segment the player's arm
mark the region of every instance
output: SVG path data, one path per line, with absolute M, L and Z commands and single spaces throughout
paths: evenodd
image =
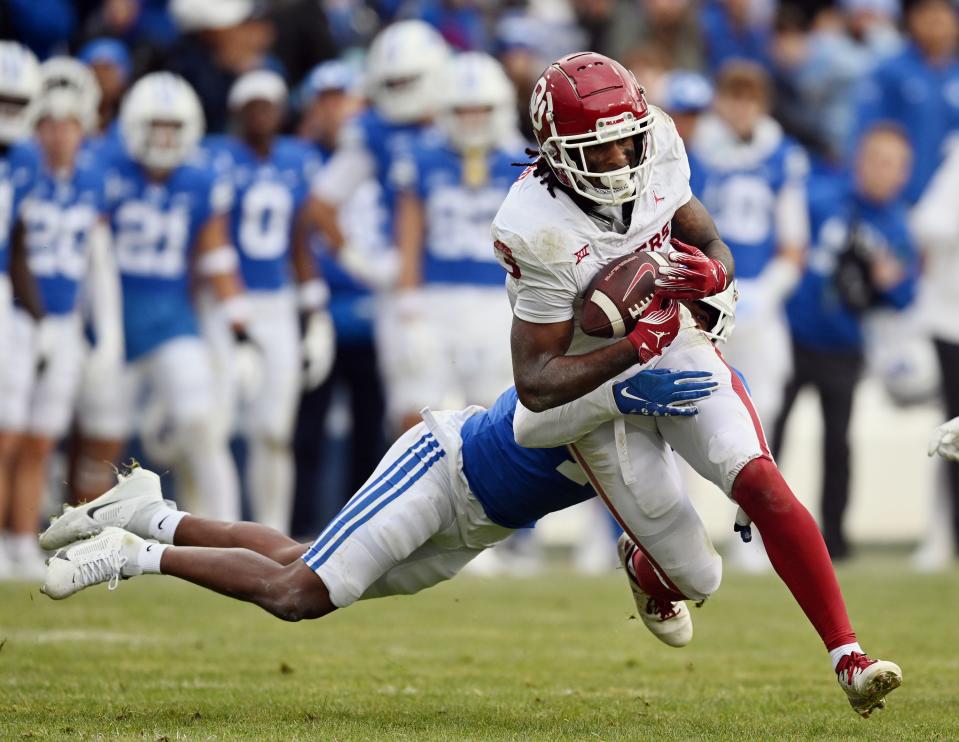
M 45 313 L 41 296 L 35 279 L 29 267 L 28 255 L 25 240 L 25 228 L 22 222 L 18 221 L 13 230 L 10 243 L 9 273 L 14 297 L 18 303 L 34 320 L 39 321 Z
M 422 200 L 414 192 L 407 190 L 400 194 L 397 201 L 396 226 L 395 237 L 400 260 L 397 288 L 401 290 L 417 289 L 422 283 L 422 260 L 425 229 L 425 215 Z
M 93 357 L 101 368 L 109 368 L 112 364 L 119 363 L 124 353 L 124 342 L 122 316 L 122 305 L 119 272 L 111 247 L 111 232 L 105 221 L 101 219 L 90 234 L 90 249 L 89 266 L 85 288 L 96 339 Z
M 211 289 L 231 327 L 236 332 L 245 332 L 248 316 L 247 304 L 243 299 L 245 291 L 239 272 L 239 259 L 228 235 L 227 218 L 225 214 L 216 214 L 206 221 L 197 234 L 194 251 L 196 272 Z
M 694 403 L 706 398 L 719 386 L 711 378 L 711 373 L 706 371 L 674 371 L 667 369 L 646 369 L 622 380 L 607 382 L 580 399 L 543 412 L 533 412 L 518 402 L 514 415 L 514 437 L 519 445 L 529 448 L 553 448 L 573 443 L 601 425 L 617 417 L 628 415 L 665 417 L 675 416 L 690 417 L 699 413 Z
M 734 263 L 730 249 L 721 238 L 711 217 L 701 202 L 694 196 L 674 213 L 672 224 L 672 249 L 668 257 L 675 265 L 661 269 L 661 276 L 656 283 L 659 294 L 675 299 L 696 300 L 721 292 L 730 284 L 734 276 Z

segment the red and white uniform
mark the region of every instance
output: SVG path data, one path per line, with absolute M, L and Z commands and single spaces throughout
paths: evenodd
M 758 418 L 740 378 L 731 371 L 707 336 L 696 328 L 685 309 L 680 334 L 650 366 L 711 371 L 720 386 L 709 398 L 697 404 L 700 412 L 695 418 L 621 418 L 605 424 L 576 441 L 562 439 L 573 409 L 568 405 L 537 414 L 518 407 L 515 423 L 518 438 L 535 438 L 530 429 L 541 431 L 538 445 L 568 444 L 602 498 L 638 544 L 688 598 L 703 599 L 718 587 L 722 564 L 684 490 L 671 448 L 729 496 L 736 475 L 752 459 L 769 455 Z M 655 154 L 648 187 L 633 203 L 631 221 L 623 234 L 603 225 L 603 218 L 620 215 L 622 207 L 596 206 L 601 218 L 593 219 L 559 188 L 555 189 L 555 199 L 535 176 L 526 173 L 512 188 L 494 222 L 492 231 L 498 258 L 510 275 L 507 282 L 515 316 L 531 323 L 553 323 L 574 319 L 576 324 L 569 355 L 583 354 L 614 341 L 585 336 L 577 324 L 584 291 L 597 270 L 613 259 L 637 250 L 667 248 L 673 214 L 690 200 L 689 167 L 683 145 L 670 118 L 653 107 Z M 639 370 L 635 367 L 620 375 L 624 379 Z

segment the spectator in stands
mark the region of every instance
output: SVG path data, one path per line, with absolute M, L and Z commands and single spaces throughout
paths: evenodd
M 373 338 L 374 297 L 370 289 L 343 270 L 318 237 L 314 242 L 315 253 L 331 293 L 329 307 L 334 320 L 337 344 L 334 367 L 330 377 L 322 386 L 303 394 L 295 433 L 296 487 L 293 524 L 295 532 L 309 532 L 311 528 L 323 526 L 319 487 L 325 464 L 331 464 L 329 422 L 335 395 L 348 395 L 351 424 L 347 441 L 348 461 L 337 459 L 343 471 L 337 492 L 324 492 L 326 515 L 332 515 L 360 487 L 375 467 L 385 449 L 384 427 L 385 398 L 378 370 L 377 350 Z M 343 123 L 356 112 L 359 102 L 355 94 L 356 76 L 348 66 L 340 62 L 327 62 L 320 65 L 308 76 L 301 94 L 302 116 L 297 132 L 300 137 L 314 143 L 324 162 L 332 156 Z M 376 240 L 377 186 L 371 179 L 344 208 L 343 227 L 355 239 Z
M 131 59 L 124 44 L 114 39 L 104 38 L 91 41 L 80 50 L 78 58 L 90 67 L 95 77 L 101 93 L 99 106 L 97 132 L 102 135 L 113 126 L 119 109 L 119 104 L 131 77 Z
M 606 53 L 615 58 L 624 61 L 630 51 L 639 47 L 655 45 L 663 65 L 668 69 L 681 69 L 696 70 L 701 68 L 703 63 L 703 41 L 696 10 L 691 0 L 620 0 L 612 18 L 612 22 L 605 39 Z
M 219 0 L 215 2 L 198 2 L 194 0 L 171 0 L 170 11 L 184 36 L 169 49 L 163 68 L 182 76 L 194 88 L 202 103 L 208 134 L 224 132 L 229 119 L 227 100 L 228 91 L 240 74 L 265 65 L 268 51 L 274 39 L 273 25 L 265 14 L 265 8 L 251 0 Z
M 701 17 L 706 53 L 707 69 L 712 73 L 717 72 L 723 64 L 731 59 L 745 59 L 767 66 L 769 61 L 768 50 L 771 32 L 768 20 L 763 14 L 756 11 L 755 4 L 749 0 L 708 0 L 701 12 Z
M 959 60 L 956 55 L 959 44 L 959 11 L 950 0 L 906 0 L 904 4 L 907 29 L 911 42 L 904 51 L 880 64 L 859 90 L 856 137 L 877 121 L 886 120 L 898 122 L 907 134 L 914 152 L 914 167 L 904 195 L 911 204 L 916 202 L 943 158 L 943 145 L 948 135 L 959 127 Z
M 70 0 L 6 0 L 0 8 L 0 24 L 4 32 L 3 37 L 14 39 L 31 49 L 41 60 L 58 53 L 64 52 L 70 39 L 76 31 L 78 20 L 76 4 Z
M 700 116 L 711 106 L 713 99 L 713 88 L 709 80 L 699 73 L 681 70 L 668 74 L 663 87 L 663 94 L 659 101 L 660 105 L 672 118 L 679 134 L 688 148 L 691 146 Z
M 857 151 L 853 174 L 814 179 L 809 186 L 809 198 L 813 244 L 802 280 L 786 307 L 793 343 L 794 373 L 786 388 L 782 410 L 772 435 L 774 456 L 782 449 L 785 424 L 800 389 L 811 384 L 819 395 L 824 424 L 821 520 L 826 545 L 834 561 L 850 555 L 842 521 L 848 498 L 850 475 L 850 452 L 847 438 L 855 391 L 864 365 L 863 319 L 870 310 L 886 305 L 903 310 L 914 299 L 919 268 L 918 255 L 907 228 L 907 207 L 901 195 L 910 175 L 912 153 L 907 136 L 896 124 L 878 123 L 865 134 Z
M 834 168 L 841 166 L 855 118 L 854 88 L 878 61 L 899 51 L 901 43 L 894 23 L 898 6 L 893 0 L 843 0 L 841 7 L 829 7 L 813 11 L 806 5 L 788 4 L 781 6 L 776 16 L 775 31 L 771 49 L 776 97 L 774 114 L 787 131 L 811 151 L 815 163 Z
M 272 20 L 275 31 L 275 39 L 272 50 L 282 69 L 288 85 L 291 89 L 300 84 L 307 74 L 319 63 L 336 57 L 339 51 L 333 37 L 324 4 L 313 0 L 289 0 L 282 3 L 277 3 L 272 13 Z

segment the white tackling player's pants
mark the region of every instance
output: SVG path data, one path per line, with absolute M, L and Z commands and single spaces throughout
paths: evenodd
M 722 347 L 723 355 L 729 364 L 740 371 L 747 381 L 751 398 L 763 424 L 770 429 L 774 426 L 782 407 L 784 391 L 792 373 L 792 350 L 789 328 L 781 309 L 777 308 L 775 312 L 749 318 L 737 318 L 736 329 Z
M 376 315 L 376 336 L 386 388 L 388 413 L 394 421 L 428 406 L 459 408 L 470 404 L 491 405 L 502 391 L 512 385 L 512 366 L 508 339 L 512 320 L 512 312 L 501 286 L 427 285 L 417 291 L 416 319 L 408 322 L 392 305 L 390 297 L 385 297 L 381 308 Z
M 491 522 L 470 490 L 462 470 L 460 431 L 464 422 L 477 408 L 459 411 L 424 414 L 426 421 L 412 428 L 395 442 L 367 482 L 326 528 L 301 558 L 323 581 L 335 606 L 344 607 L 359 599 L 414 593 L 450 578 L 485 549 L 507 538 L 514 531 Z
M 140 390 L 145 383 L 159 399 L 163 410 L 173 427 L 173 456 L 184 464 L 180 471 L 188 476 L 182 491 L 187 494 L 187 509 L 198 516 L 230 521 L 240 519 L 239 486 L 233 460 L 222 427 L 217 424 L 215 382 L 210 352 L 207 346 L 198 336 L 182 336 L 168 341 L 127 367 L 124 394 L 126 414 L 126 434 L 132 429 L 134 404 L 140 395 Z
M 229 431 L 235 419 L 248 444 L 247 473 L 255 521 L 289 533 L 294 485 L 294 469 L 291 441 L 302 384 L 302 359 L 296 297 L 292 288 L 274 292 L 249 292 L 247 296 L 250 312 L 247 332 L 258 348 L 261 374 L 256 392 L 251 399 L 240 401 L 236 378 L 232 372 L 233 342 L 228 325 L 215 307 L 206 306 L 204 313 L 204 332 L 212 340 L 221 387 L 219 400 L 222 425 Z
M 740 379 L 731 371 L 708 338 L 696 329 L 685 328 L 654 365 L 661 368 L 710 371 L 720 387 L 708 398 L 696 403 L 700 413 L 692 418 L 673 417 L 655 418 L 632 416 L 604 424 L 569 447 L 598 492 L 625 529 L 668 579 L 689 599 L 705 599 L 720 586 L 722 563 L 683 487 L 673 454 L 673 449 L 701 475 L 730 495 L 736 477 L 749 461 L 768 454 L 760 423 Z M 623 378 L 635 372 L 632 368 Z
M 15 310 L 10 319 L 7 346 L 10 351 L 4 359 L 3 387 L 0 391 L 0 429 L 21 432 L 46 438 L 58 439 L 65 434 L 71 420 L 85 353 L 81 322 L 78 313 L 46 316 L 43 321 L 44 342 L 46 355 L 42 373 L 36 374 L 39 360 L 39 325 L 23 311 Z

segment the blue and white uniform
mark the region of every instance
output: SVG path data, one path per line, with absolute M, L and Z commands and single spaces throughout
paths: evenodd
M 301 558 L 323 580 L 335 605 L 342 608 L 361 598 L 414 593 L 452 577 L 479 553 L 509 536 L 517 528 L 529 525 L 543 516 L 595 496 L 581 469 L 574 463 L 565 449 L 523 449 L 516 443 L 512 425 L 518 397 L 511 387 L 487 411 L 475 406 L 456 412 L 426 413 L 424 421 L 403 435 L 391 448 L 367 482 L 332 521 Z
M 808 164 L 804 151 L 770 118 L 761 119 L 751 140 L 743 141 L 718 116 L 710 115 L 700 120 L 691 150 L 691 186 L 714 219 L 722 239 L 730 246 L 736 266 L 736 278 L 740 296 L 736 314 L 736 330 L 724 346 L 724 356 L 750 380 L 752 397 L 764 424 L 772 425 L 782 404 L 782 390 L 791 370 L 789 337 L 782 306 L 798 279 L 798 267 L 778 255 L 782 249 L 803 250 L 808 245 L 809 231 L 805 192 Z
M 424 229 L 420 270 L 422 286 L 397 296 L 396 311 L 385 312 L 377 328 L 384 366 L 389 412 L 397 419 L 427 406 L 460 407 L 470 403 L 489 405 L 512 380 L 512 368 L 507 339 L 511 322 L 511 311 L 503 289 L 503 272 L 490 248 L 490 226 L 502 202 L 521 170 L 511 163 L 524 161 L 523 146 L 491 150 L 477 163 L 468 163 L 465 155 L 441 141 L 418 146 L 394 169 L 393 184 L 398 191 L 406 189 L 417 198 L 423 209 Z M 481 183 L 469 184 L 467 172 L 474 165 L 486 173 Z
M 82 286 L 88 274 L 92 242 L 104 211 L 102 171 L 92 159 L 80 156 L 74 170 L 68 175 L 55 174 L 39 163 L 19 205 L 15 218 L 23 224 L 28 261 L 45 310 L 45 317 L 39 325 L 23 313 L 16 313 L 12 340 L 19 351 L 10 356 L 10 375 L 18 388 L 4 406 L 10 415 L 2 427 L 56 439 L 65 433 L 70 421 L 81 373 L 85 349 L 79 308 Z M 39 361 L 43 363 L 42 372 L 34 373 Z
M 297 212 L 309 196 L 312 177 L 319 166 L 313 148 L 295 139 L 284 136 L 276 139 L 268 156 L 261 158 L 238 138 L 208 137 L 204 143 L 222 181 L 228 183 L 234 197 L 229 217 L 230 238 L 239 256 L 241 278 L 247 290 L 250 318 L 247 330 L 262 352 L 263 378 L 259 393 L 243 416 L 243 426 L 251 435 L 265 437 L 277 444 L 285 445 L 291 436 L 300 389 L 302 363 L 296 295 L 291 261 L 292 235 Z M 232 340 L 216 343 L 230 352 Z M 228 335 L 223 327 L 221 332 L 213 331 L 214 336 Z
M 205 342 L 200 337 L 191 292 L 192 267 L 196 239 L 204 225 L 230 208 L 230 189 L 219 183 L 210 165 L 199 155 L 173 170 L 165 181 L 150 180 L 140 165 L 124 154 L 114 164 L 108 184 L 108 206 L 123 294 L 123 319 L 127 361 L 129 365 L 127 426 L 132 425 L 132 407 L 142 384 L 147 381 L 178 431 L 207 429 L 216 409 L 215 383 L 211 355 Z M 225 519 L 237 518 L 240 509 L 234 497 L 224 497 L 207 513 L 222 512 Z
M 16 221 L 16 216 L 26 188 L 31 184 L 37 163 L 37 154 L 35 146 L 17 145 L 7 151 L 0 159 L 0 358 L 10 358 L 14 354 L 13 319 L 12 288 L 9 275 L 10 251 L 10 241 Z M 19 413 L 9 408 L 11 404 L 17 405 L 15 397 L 24 382 L 11 374 L 10 364 L 0 362 L 0 429 L 5 429 Z

